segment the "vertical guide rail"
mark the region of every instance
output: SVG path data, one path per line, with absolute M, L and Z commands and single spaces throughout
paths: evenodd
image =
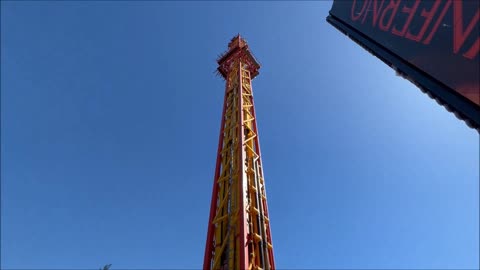
M 229 51 L 218 60 L 219 66 L 218 71 L 226 80 L 225 93 L 215 171 L 206 245 L 205 250 L 203 269 L 208 270 L 228 270 L 232 269 L 259 270 L 274 270 L 275 268 L 266 197 L 257 126 L 255 114 L 251 81 L 258 73 L 259 65 L 250 52 L 246 43 L 240 36 L 236 36 L 229 44 Z
M 246 69 L 242 68 L 242 94 L 243 100 L 242 107 L 244 135 L 245 136 L 244 147 L 246 154 L 245 160 L 247 176 L 248 193 L 248 205 L 247 209 L 250 232 L 249 236 L 251 251 L 248 253 L 251 254 L 249 269 L 274 269 L 273 252 L 273 248 L 271 240 L 268 213 L 266 206 L 266 198 L 260 152 L 256 119 L 253 100 L 253 90 L 251 84 L 250 72 Z
M 243 91 L 242 68 L 242 64 L 243 64 L 240 60 L 238 63 L 239 88 L 238 86 L 239 98 L 239 126 L 238 126 L 240 155 L 239 164 L 239 171 L 240 179 L 239 183 L 240 197 L 240 218 L 239 223 L 240 232 L 239 236 L 240 250 L 240 269 L 249 269 L 249 257 L 250 251 L 248 247 L 248 240 L 247 238 L 249 234 L 247 223 L 246 206 L 247 205 L 246 190 L 245 157 L 244 140 L 244 127 L 243 122 L 244 116 L 242 108 L 243 106 Z
M 264 269 L 275 269 L 273 246 L 270 227 L 270 221 L 268 212 L 268 208 L 266 192 L 264 176 L 262 163 L 261 156 L 261 151 L 260 147 L 259 136 L 258 135 L 254 137 L 255 148 L 258 154 L 257 165 L 257 172 L 260 185 L 260 197 L 261 205 L 263 212 L 263 221 L 265 233 L 265 242 L 267 250 L 269 268 Z M 255 134 L 258 134 L 258 128 L 256 118 L 255 106 L 254 101 L 253 94 L 253 90 L 252 88 L 251 97 L 251 111 L 254 119 L 253 124 L 253 130 Z

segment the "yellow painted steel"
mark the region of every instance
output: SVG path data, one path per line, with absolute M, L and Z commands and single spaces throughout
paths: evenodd
M 215 249 L 213 259 L 213 265 L 212 269 L 235 269 L 234 263 L 239 260 L 235 252 L 235 237 L 237 233 L 236 222 L 237 224 L 238 203 L 236 199 L 238 196 L 238 175 L 237 171 L 238 164 L 237 160 L 238 156 L 238 132 L 236 132 L 238 120 L 238 91 L 234 91 L 239 85 L 236 73 L 233 68 L 228 77 L 227 81 L 225 121 L 222 151 L 221 173 L 218 182 L 219 188 L 218 194 L 219 202 L 213 222 L 215 226 L 214 243 Z
M 227 77 L 225 121 L 222 146 L 220 175 L 217 182 L 218 186 L 218 196 L 216 212 L 213 220 L 214 228 L 214 253 L 212 258 L 213 264 L 211 269 L 241 269 L 240 253 L 244 249 L 241 245 L 239 222 L 240 216 L 240 211 L 244 211 L 246 219 L 246 227 L 249 253 L 245 255 L 248 259 L 249 264 L 248 269 L 271 269 L 268 249 L 272 248 L 271 241 L 266 234 L 269 224 L 269 220 L 265 213 L 266 198 L 260 158 L 255 142 L 257 138 L 253 106 L 253 98 L 250 73 L 241 61 L 237 60 L 232 65 Z M 241 209 L 240 203 L 241 199 L 244 195 L 245 209 Z M 242 183 L 245 188 L 245 195 L 239 189 Z M 241 108 L 239 100 L 241 94 L 242 100 Z M 238 145 L 243 140 L 243 146 Z M 242 115 L 243 122 L 239 123 Z M 241 133 L 243 138 L 238 138 Z M 239 160 L 243 156 L 245 160 Z
M 242 67 L 241 76 L 242 92 L 243 102 L 242 107 L 243 119 L 243 125 L 245 137 L 243 149 L 246 153 L 245 168 L 247 185 L 250 187 L 247 194 L 247 219 L 249 231 L 251 248 L 249 269 L 270 269 L 267 247 L 268 243 L 266 232 L 266 225 L 262 209 L 261 209 L 263 202 L 261 201 L 264 197 L 264 189 L 259 182 L 260 176 L 258 169 L 260 166 L 260 159 L 254 141 L 257 135 L 254 130 L 253 95 L 252 91 L 250 73 L 247 69 Z

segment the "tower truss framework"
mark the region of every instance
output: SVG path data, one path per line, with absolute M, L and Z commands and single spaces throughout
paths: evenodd
M 218 269 L 261 269 L 274 270 L 275 266 L 266 195 L 258 132 L 251 81 L 258 73 L 260 66 L 251 53 L 245 40 L 238 35 L 230 41 L 228 51 L 217 60 L 219 66 L 217 70 L 222 75 L 226 82 L 224 102 L 221 123 L 213 188 L 203 268 L 207 270 Z

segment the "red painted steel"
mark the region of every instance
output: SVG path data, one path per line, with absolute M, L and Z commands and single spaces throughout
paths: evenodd
M 203 269 L 210 269 L 210 265 L 211 261 L 213 249 L 213 242 L 214 226 L 212 222 L 215 216 L 215 212 L 218 198 L 218 187 L 217 182 L 220 174 L 221 158 L 221 153 L 223 142 L 223 137 L 225 122 L 226 101 L 228 88 L 228 78 L 225 87 L 225 91 L 221 122 L 219 137 L 219 141 L 217 151 L 217 155 L 215 173 L 213 185 L 211 204 L 208 226 L 208 230 L 205 251 L 204 258 L 204 262 Z
M 257 269 L 274 270 L 275 268 L 263 170 L 261 159 L 259 138 L 253 99 L 253 92 L 251 81 L 258 73 L 259 65 L 249 50 L 248 45 L 237 35 L 229 44 L 229 50 L 218 59 L 218 71 L 226 80 L 224 101 L 217 154 L 217 159 L 213 187 L 203 268 L 204 270 L 249 269 Z M 228 164 L 230 171 L 223 169 Z M 228 144 L 223 145 L 225 139 Z M 230 182 L 225 181 L 228 176 Z

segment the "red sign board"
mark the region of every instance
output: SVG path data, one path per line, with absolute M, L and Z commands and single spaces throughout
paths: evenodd
M 435 84 L 435 87 L 426 87 L 434 95 L 474 122 L 480 123 L 480 60 L 480 1 L 474 0 L 335 0 L 327 20 L 387 63 L 398 67 L 398 61 L 406 68 L 403 72 L 417 83 L 427 85 L 426 80 Z M 445 96 L 441 92 L 450 91 Z M 451 101 L 452 92 L 455 97 Z M 460 106 L 469 108 L 456 108 Z

